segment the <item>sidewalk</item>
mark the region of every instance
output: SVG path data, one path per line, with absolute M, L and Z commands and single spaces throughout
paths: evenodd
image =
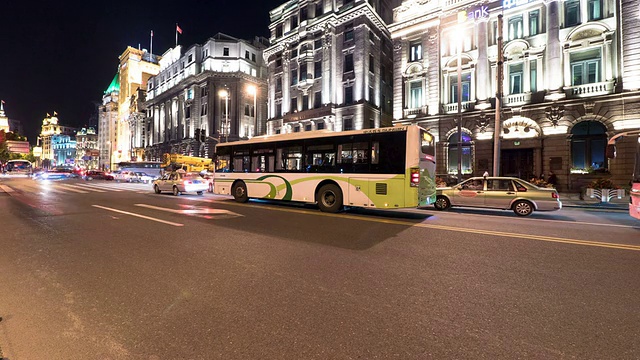
M 605 210 L 611 210 L 628 211 L 629 207 L 629 195 L 627 194 L 620 199 L 616 198 L 612 198 L 609 202 L 602 202 L 596 198 L 588 198 L 585 194 L 581 200 L 581 193 L 559 193 L 560 199 L 562 203 L 563 207 L 596 209 Z

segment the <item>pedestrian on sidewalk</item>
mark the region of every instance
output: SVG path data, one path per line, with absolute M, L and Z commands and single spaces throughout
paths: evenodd
M 557 182 L 557 177 L 553 171 L 550 171 L 549 175 L 547 179 L 547 183 L 551 184 L 554 188 L 556 188 Z

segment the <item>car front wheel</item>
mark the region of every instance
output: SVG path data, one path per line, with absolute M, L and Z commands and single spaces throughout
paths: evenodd
M 518 215 L 519 216 L 526 216 L 530 215 L 533 211 L 533 206 L 529 201 L 521 200 L 514 203 L 513 208 L 514 213 Z
M 177 186 L 174 186 L 173 189 L 173 195 L 175 196 L 179 196 L 180 194 L 180 192 Z
M 154 185 L 154 190 L 156 194 L 160 194 L 161 192 L 158 185 Z

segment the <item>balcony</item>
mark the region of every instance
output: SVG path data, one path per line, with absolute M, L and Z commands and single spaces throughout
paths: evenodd
M 459 104 L 455 103 L 444 104 L 445 112 L 445 113 L 450 114 L 459 112 L 458 111 L 458 105 Z M 462 107 L 461 112 L 464 112 L 473 110 L 474 104 L 474 102 L 468 101 L 467 102 L 463 102 L 461 103 Z
M 519 106 L 529 104 L 531 101 L 531 93 L 521 93 L 519 94 L 511 94 L 506 96 L 504 100 L 505 106 Z
M 405 108 L 403 111 L 403 118 L 410 118 L 423 117 L 427 115 L 428 113 L 428 107 L 426 106 L 421 106 L 423 107 L 411 108 Z
M 606 82 L 592 83 L 588 84 L 566 87 L 565 88 L 565 92 L 568 97 L 575 98 L 588 97 L 602 95 L 612 94 L 614 91 L 614 81 L 608 81 Z

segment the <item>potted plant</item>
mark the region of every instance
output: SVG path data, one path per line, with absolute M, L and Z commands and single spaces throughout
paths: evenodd
M 624 196 L 624 189 L 622 189 L 616 185 L 609 179 L 599 178 L 594 180 L 587 186 L 586 191 L 586 195 L 590 198 L 598 198 L 602 202 L 609 202 L 610 199 L 614 197 L 621 198 Z

